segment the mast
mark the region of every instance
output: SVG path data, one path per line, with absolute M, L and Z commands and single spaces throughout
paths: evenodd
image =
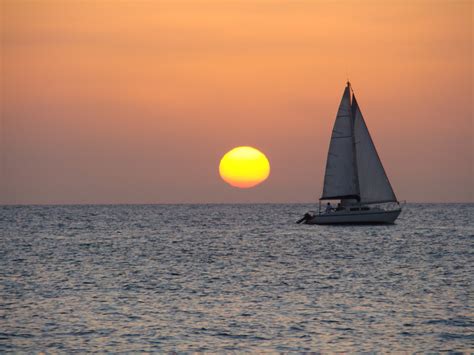
M 357 149 L 356 143 L 354 126 L 355 118 L 355 111 L 354 109 L 357 104 L 355 97 L 355 95 L 351 85 L 349 81 L 347 81 L 347 86 L 350 88 L 352 96 L 351 105 L 351 118 L 352 138 L 352 142 L 353 148 L 352 153 L 352 159 L 355 173 L 354 176 L 354 184 L 356 188 L 357 193 L 355 194 L 357 195 L 356 199 L 359 203 L 360 201 L 360 191 L 359 180 L 358 176 L 359 176 L 358 170 L 357 157 L 356 149 Z

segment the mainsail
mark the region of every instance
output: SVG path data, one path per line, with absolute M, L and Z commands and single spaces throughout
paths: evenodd
M 336 118 L 331 138 L 327 160 L 323 192 L 321 199 L 355 199 L 361 203 L 376 203 L 389 202 L 397 200 L 376 150 L 354 95 L 351 102 L 350 84 L 348 83 L 343 95 Z
M 332 133 L 327 159 L 322 199 L 331 199 L 354 198 L 358 197 L 359 193 L 355 163 L 353 127 L 353 121 L 352 116 L 350 86 L 348 85 L 345 89 L 343 96 L 340 103 Z

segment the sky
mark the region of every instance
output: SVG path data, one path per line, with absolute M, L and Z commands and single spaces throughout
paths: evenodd
M 0 100 L 1 128 L 0 204 L 134 203 L 195 203 L 316 202 L 321 195 L 330 134 L 346 80 L 350 80 L 367 124 L 398 199 L 413 202 L 473 202 L 473 170 L 473 3 L 469 1 L 420 1 L 214 0 L 159 0 L 155 1 L 69 0 L 1 0 L 1 45 Z M 263 184 L 246 190 L 230 187 L 219 176 L 219 161 L 227 151 L 242 144 L 259 148 L 270 161 L 271 175 Z

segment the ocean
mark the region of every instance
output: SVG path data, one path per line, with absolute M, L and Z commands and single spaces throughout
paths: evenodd
M 138 351 L 157 352 L 301 352 L 474 351 L 474 225 L 473 220 L 474 204 L 407 204 L 395 225 L 379 226 L 331 226 L 299 225 L 294 222 L 315 206 L 302 204 L 204 205 L 83 205 L 61 206 L 0 206 L 0 352 L 134 352 Z

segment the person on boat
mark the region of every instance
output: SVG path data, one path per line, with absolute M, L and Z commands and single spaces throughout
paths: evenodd
M 330 202 L 328 202 L 326 206 L 326 208 L 325 212 L 328 213 L 332 212 L 333 210 L 333 208 Z
M 344 207 L 340 204 L 342 203 L 338 203 L 335 211 L 339 211 L 344 210 Z

